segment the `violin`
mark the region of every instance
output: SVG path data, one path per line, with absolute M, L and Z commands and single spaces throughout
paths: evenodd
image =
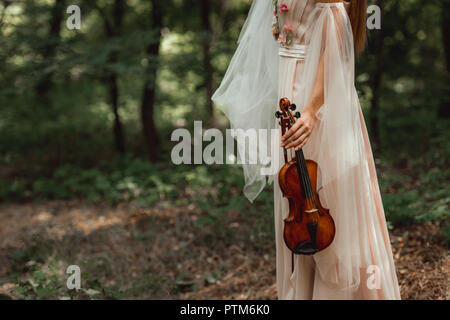
M 322 206 L 318 193 L 316 193 L 318 165 L 315 161 L 305 160 L 303 150 L 296 151 L 294 157 L 293 150 L 289 150 L 294 158 L 288 162 L 288 151 L 284 147 L 284 154 L 285 164 L 281 169 L 279 173 L 279 185 L 284 197 L 288 199 L 289 203 L 289 215 L 284 221 L 284 241 L 287 247 L 291 250 L 293 254 L 306 255 L 313 255 L 325 249 L 333 242 L 335 235 L 335 224 L 329 210 Z M 296 110 L 296 106 L 290 102 L 288 98 L 282 98 L 279 105 L 280 109 L 275 115 L 279 120 L 283 136 L 290 129 L 297 119 L 301 116 L 298 111 L 294 116 L 292 112 Z

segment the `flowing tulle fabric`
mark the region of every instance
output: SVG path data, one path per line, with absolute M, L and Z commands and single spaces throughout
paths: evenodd
M 307 34 L 310 39 L 304 74 L 303 105 L 306 105 L 316 78 L 317 69 L 321 59 L 324 59 L 324 105 L 319 109 L 318 116 L 320 122 L 311 138 L 311 143 L 305 151 L 309 158 L 321 164 L 318 183 L 319 189 L 323 187 L 323 199 L 332 209 L 335 214 L 335 222 L 338 231 L 331 249 L 317 255 L 315 259 L 322 277 L 342 288 L 358 288 L 360 284 L 360 270 L 371 265 L 370 253 L 368 243 L 367 231 L 359 227 L 367 225 L 360 219 L 370 218 L 370 214 L 361 212 L 363 201 L 359 196 L 364 195 L 358 187 L 363 188 L 364 174 L 366 160 L 364 154 L 360 123 L 358 116 L 358 100 L 354 86 L 354 51 L 351 25 L 343 5 L 318 4 L 307 23 L 312 27 Z
M 246 34 L 252 27 L 259 39 L 271 20 L 264 16 L 261 25 L 250 19 L 257 17 L 255 10 L 266 11 L 266 15 L 271 16 L 270 0 L 256 0 L 239 46 L 242 51 L 236 54 L 219 91 L 217 102 L 221 102 L 225 112 L 230 118 L 232 125 L 245 129 L 274 127 L 273 115 L 280 97 L 288 97 L 300 107 L 300 112 L 307 105 L 315 82 L 319 65 L 322 59 L 324 64 L 324 104 L 317 113 L 318 121 L 304 150 L 306 157 L 319 163 L 318 191 L 324 205 L 329 208 L 336 224 L 336 238 L 329 248 L 311 257 L 295 256 L 295 271 L 291 271 L 291 253 L 283 243 L 283 220 L 287 217 L 289 208 L 287 200 L 283 198 L 276 178 L 274 185 L 277 258 L 277 286 L 279 299 L 400 299 L 399 290 L 372 153 L 354 82 L 354 50 L 351 25 L 343 3 L 323 4 L 305 0 L 285 0 L 292 10 L 283 19 L 283 23 L 300 22 L 294 43 L 307 45 L 306 57 L 298 58 L 278 57 L 275 64 L 271 57 L 261 58 L 261 54 L 244 47 L 245 35 L 252 41 L 253 34 Z M 246 179 L 247 196 L 254 197 L 264 186 L 256 171 L 243 167 Z M 249 106 L 233 97 L 258 97 L 259 104 Z M 259 43 L 256 48 L 270 55 L 275 54 L 270 43 Z M 266 79 L 274 74 L 266 68 L 272 68 L 278 72 L 276 76 L 278 92 L 273 94 L 273 79 Z M 272 159 L 283 160 L 282 149 L 273 146 Z M 262 113 L 251 120 L 239 117 L 247 112 L 254 112 Z M 257 64 L 246 65 L 251 59 L 248 54 L 256 55 Z M 243 67 L 243 72 L 251 71 L 249 75 L 240 74 L 239 67 Z M 264 67 L 257 72 L 252 68 L 257 66 Z M 257 187 L 252 187 L 257 181 Z M 259 77 L 253 78 L 256 73 Z
M 253 201 L 265 186 L 268 177 L 270 184 L 273 180 L 273 176 L 262 175 L 260 170 L 271 165 L 263 161 L 264 159 L 273 157 L 270 133 L 270 129 L 275 129 L 274 114 L 276 109 L 278 93 L 277 92 L 279 71 L 278 66 L 278 53 L 279 47 L 271 33 L 271 28 L 273 13 L 273 6 L 271 0 L 255 0 L 252 5 L 249 14 L 238 41 L 238 47 L 230 63 L 221 85 L 212 98 L 215 103 L 226 115 L 229 119 L 233 129 L 246 131 L 263 129 L 267 130 L 266 136 L 260 139 L 255 152 L 250 152 L 251 148 L 238 140 L 238 162 L 243 164 L 245 182 L 244 193 L 249 200 Z

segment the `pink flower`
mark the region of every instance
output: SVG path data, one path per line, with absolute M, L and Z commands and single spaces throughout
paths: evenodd
M 285 43 L 287 39 L 286 38 L 286 34 L 282 33 L 284 34 L 279 35 L 278 40 L 278 42 L 283 43 Z
M 282 4 L 279 8 L 279 12 L 281 13 L 286 12 L 290 11 L 289 10 L 288 6 L 286 4 Z
M 291 32 L 289 31 L 293 31 L 293 27 L 290 23 L 289 25 L 284 25 L 283 29 L 286 31 Z

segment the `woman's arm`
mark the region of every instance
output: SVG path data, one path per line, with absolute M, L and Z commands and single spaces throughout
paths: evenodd
M 312 132 L 317 120 L 316 116 L 317 112 L 324 103 L 324 56 L 322 55 L 318 69 L 317 77 L 314 85 L 311 97 L 301 116 L 292 127 L 282 138 L 282 142 L 281 146 L 287 149 L 295 147 L 295 151 L 302 149 L 308 141 L 308 139 Z
M 281 146 L 287 149 L 291 148 L 295 148 L 296 151 L 302 149 L 308 141 L 317 121 L 317 112 L 324 103 L 324 60 L 325 54 L 322 54 L 318 67 L 316 79 L 313 87 L 311 96 L 306 106 L 300 119 L 298 119 L 291 129 L 283 136 Z M 327 3 L 333 3 L 342 2 L 344 1 L 328 0 L 319 0 L 316 2 Z

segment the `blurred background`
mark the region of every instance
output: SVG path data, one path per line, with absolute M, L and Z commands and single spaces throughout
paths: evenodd
M 239 166 L 173 165 L 170 159 L 172 131 L 177 128 L 193 129 L 194 120 L 202 120 L 204 129 L 211 127 L 227 128 L 226 118 L 211 104 L 211 95 L 218 86 L 235 49 L 238 36 L 251 4 L 251 0 L 103 0 L 99 1 L 53 0 L 18 1 L 1 0 L 0 8 L 0 298 L 33 299 L 184 299 L 276 299 L 272 188 L 268 187 L 252 206 L 242 195 L 243 178 Z M 449 212 L 450 27 L 450 0 L 379 0 L 368 2 L 382 7 L 382 30 L 369 30 L 368 48 L 357 63 L 356 83 L 372 141 L 403 299 L 448 299 L 450 262 L 448 246 L 450 239 Z M 82 289 L 77 291 L 66 289 L 66 271 L 68 265 L 80 265 L 82 272 Z M 81 30 L 69 30 L 67 7 L 74 4 L 81 8 Z

